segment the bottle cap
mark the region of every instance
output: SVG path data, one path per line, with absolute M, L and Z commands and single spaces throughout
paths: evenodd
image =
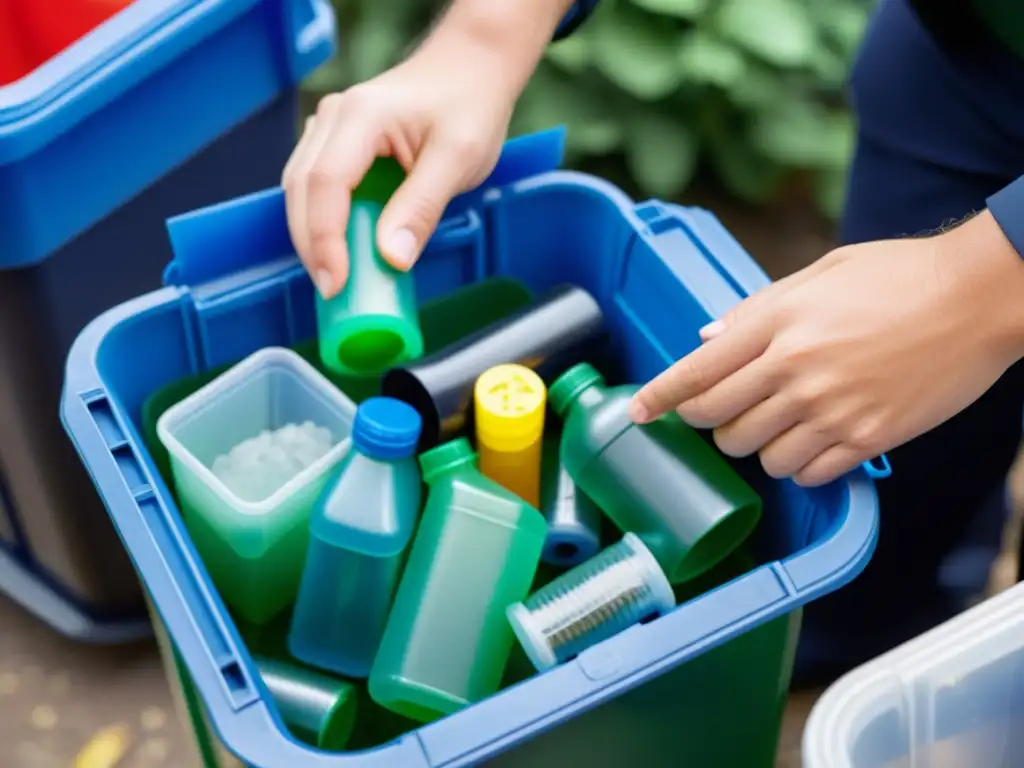
M 429 485 L 441 476 L 461 466 L 468 464 L 475 464 L 476 455 L 467 439 L 463 438 L 457 438 L 434 448 L 420 455 L 419 460 L 424 482 Z
M 596 384 L 603 384 L 604 380 L 600 373 L 588 363 L 579 363 L 565 372 L 552 383 L 548 394 L 553 410 L 560 416 L 564 416 L 572 402 L 586 389 Z
M 501 451 L 521 450 L 540 439 L 543 433 L 547 394 L 543 380 L 532 369 L 516 364 L 505 364 L 491 367 L 478 378 L 474 387 L 476 428 L 479 441 L 490 448 Z
M 372 164 L 360 183 L 352 193 L 352 200 L 357 201 L 368 200 L 384 206 L 406 178 L 406 173 L 398 161 L 391 157 L 378 157 Z
M 385 397 L 373 397 L 358 405 L 354 419 L 352 431 L 353 446 L 357 451 L 373 458 L 384 460 L 396 460 L 406 458 L 413 455 L 421 432 L 422 420 L 417 411 L 408 404 L 396 399 Z

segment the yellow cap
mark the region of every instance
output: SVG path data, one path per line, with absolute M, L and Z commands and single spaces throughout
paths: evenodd
M 519 364 L 504 364 L 490 368 L 477 379 L 475 387 L 475 406 L 476 428 L 479 441 L 489 448 L 500 451 L 514 451 L 523 449 L 540 439 L 543 433 L 547 394 L 544 382 L 533 370 Z

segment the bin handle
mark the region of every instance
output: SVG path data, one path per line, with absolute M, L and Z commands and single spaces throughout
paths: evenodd
M 289 72 L 294 84 L 302 80 L 328 58 L 334 50 L 337 31 L 336 26 L 336 19 L 328 0 L 284 0 L 283 7 L 287 46 L 286 54 Z
M 769 285 L 771 280 L 768 276 L 710 211 L 655 201 L 650 201 L 636 206 L 637 213 L 651 226 L 659 226 L 663 229 L 668 220 L 685 231 L 693 244 L 697 246 L 708 261 L 736 292 L 736 303 Z M 873 480 L 888 478 L 893 473 L 888 457 L 884 454 L 861 464 L 863 470 Z M 652 245 L 657 251 L 658 243 L 652 240 Z

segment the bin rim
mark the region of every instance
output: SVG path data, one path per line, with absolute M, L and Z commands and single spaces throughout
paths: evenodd
M 577 715 L 759 625 L 788 614 L 808 602 L 847 583 L 866 566 L 874 550 L 879 528 L 878 501 L 873 481 L 864 467 L 854 470 L 823 493 L 839 493 L 844 505 L 832 527 L 813 544 L 758 568 L 680 606 L 657 621 L 635 627 L 583 653 L 574 660 L 372 750 L 330 755 L 299 744 L 287 736 L 255 671 L 254 662 L 230 622 L 171 503 L 169 493 L 148 456 L 137 453 L 138 434 L 115 393 L 107 390 L 97 363 L 105 340 L 118 330 L 187 299 L 190 285 L 223 278 L 216 268 L 204 274 L 197 259 L 185 258 L 171 270 L 172 285 L 122 304 L 95 319 L 79 336 L 69 353 L 60 417 L 86 468 L 103 495 L 110 515 L 153 595 L 154 602 L 206 704 L 212 726 L 229 749 L 249 764 L 271 767 L 301 764 L 317 768 L 430 768 L 467 766 Z M 635 204 L 612 184 L 584 174 L 551 170 L 524 178 L 510 178 L 500 191 L 501 196 L 569 186 L 606 198 L 636 230 L 635 238 L 650 236 L 638 209 L 658 205 L 693 231 L 713 222 L 709 213 L 656 203 Z M 767 277 L 736 246 L 719 260 L 736 284 L 749 292 L 767 284 Z M 200 231 L 195 213 L 189 227 L 171 236 L 179 258 L 211 233 Z M 629 641 L 635 632 L 643 632 L 643 654 L 629 651 Z M 256 207 L 270 205 L 266 195 L 253 202 Z M 157 543 L 174 544 L 174 551 L 164 551 Z M 122 467 L 131 461 L 130 482 Z M 302 271 L 298 263 L 280 269 Z M 540 712 L 534 701 L 548 705 Z M 227 212 L 243 220 L 238 210 Z
M 0 87 L 0 165 L 17 161 L 31 154 L 137 84 L 167 62 L 265 0 L 135 0 L 19 80 Z M 335 21 L 326 0 L 282 0 L 282 33 L 284 33 L 288 78 L 294 85 L 325 58 L 333 48 Z M 301 28 L 295 28 L 297 18 L 311 19 Z

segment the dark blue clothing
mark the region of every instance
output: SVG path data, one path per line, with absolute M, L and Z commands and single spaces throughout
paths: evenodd
M 956 221 L 994 201 L 992 210 L 1020 252 L 1024 253 L 1024 234 L 1021 230 L 1024 184 L 1014 181 L 1024 173 L 1024 64 L 995 43 L 976 47 L 940 45 L 903 0 L 883 0 L 867 33 L 851 79 L 852 102 L 858 121 L 858 138 L 841 229 L 841 240 L 849 243 L 925 233 Z M 796 678 L 818 683 L 917 634 L 962 609 L 964 591 L 983 589 L 988 567 L 998 550 L 1005 507 L 1001 490 L 1021 439 L 1021 420 L 1024 407 L 1024 368 L 1019 363 L 976 403 L 935 430 L 889 453 L 894 475 L 878 483 L 882 518 L 878 549 L 864 573 L 841 591 L 807 607 Z M 973 573 L 954 573 L 942 564 L 974 562 Z
M 977 19 L 958 24 L 931 14 L 927 30 L 906 0 L 880 0 L 851 77 L 852 104 L 858 121 L 858 138 L 840 236 L 847 244 L 931 232 L 985 208 L 987 203 L 1019 252 L 1024 253 L 1024 180 L 1016 181 L 1024 172 L 1024 63 L 995 41 Z M 795 683 L 821 683 L 928 629 L 962 609 L 965 593 L 983 590 L 989 567 L 999 548 L 1005 512 L 1002 489 L 1020 440 L 1024 394 L 1024 366 L 1017 364 L 976 403 L 935 430 L 889 453 L 894 475 L 878 483 L 882 520 L 878 547 L 865 572 L 846 587 L 806 608 Z

